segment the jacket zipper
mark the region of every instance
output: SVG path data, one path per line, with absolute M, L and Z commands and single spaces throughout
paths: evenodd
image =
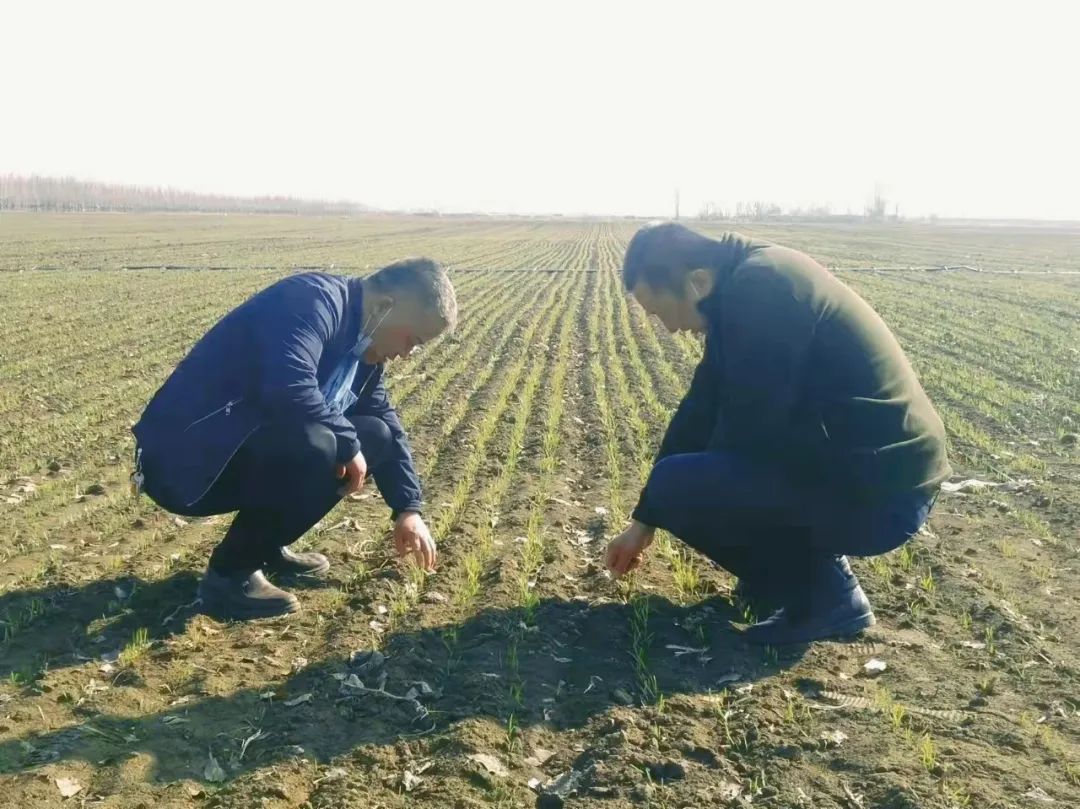
M 230 415 L 232 407 L 242 401 L 242 398 L 232 400 L 228 401 L 225 405 L 215 410 L 192 422 L 185 428 L 185 432 L 200 423 L 223 411 L 226 416 Z
M 229 456 L 221 468 L 202 492 L 187 504 L 188 507 L 192 507 L 209 492 L 237 452 L 242 445 L 258 430 L 257 426 L 248 431 L 248 432 Z M 232 402 L 230 405 L 236 403 Z
M 356 394 L 357 400 L 361 397 L 369 382 L 376 372 L 376 369 L 373 368 L 369 373 L 364 382 L 361 386 L 359 390 Z

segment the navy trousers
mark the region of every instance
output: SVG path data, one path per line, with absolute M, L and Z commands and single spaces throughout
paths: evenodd
M 224 538 L 211 554 L 210 567 L 225 572 L 256 569 L 304 534 L 330 511 L 342 497 L 337 492 L 343 481 L 336 477 L 336 438 L 328 428 L 318 424 L 271 424 L 261 427 L 240 448 L 207 493 L 192 505 L 179 511 L 190 516 L 205 516 L 237 512 Z M 375 477 L 391 443 L 391 435 L 384 421 L 370 416 L 350 417 L 356 429 L 370 475 Z
M 795 597 L 815 586 L 816 571 L 828 571 L 840 555 L 871 556 L 891 551 L 911 538 L 926 520 L 936 496 L 923 492 L 907 492 L 877 504 L 846 503 L 840 494 L 823 487 L 796 483 L 777 469 L 759 461 L 728 452 L 705 452 L 667 456 L 655 466 L 633 517 L 646 524 L 665 529 L 740 578 L 778 594 Z

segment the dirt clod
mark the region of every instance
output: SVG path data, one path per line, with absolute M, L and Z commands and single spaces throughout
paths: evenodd
M 652 779 L 657 782 L 664 783 L 684 779 L 687 773 L 686 766 L 684 762 L 672 759 L 668 759 L 663 761 L 647 764 L 646 767 Z

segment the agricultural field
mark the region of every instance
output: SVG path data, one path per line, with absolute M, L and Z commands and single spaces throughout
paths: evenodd
M 1045 272 L 1080 269 L 1080 230 L 941 226 L 743 226 L 741 230 L 809 251 L 876 305 L 905 346 L 947 424 L 957 482 L 977 480 L 941 497 L 925 532 L 893 555 L 855 562 L 880 621 L 862 640 L 793 650 L 749 647 L 730 624 L 750 619 L 730 606 L 730 578 L 667 537 L 630 581 L 616 584 L 602 571 L 604 541 L 620 529 L 701 351 L 696 338 L 669 335 L 623 293 L 618 273 L 624 247 L 639 223 L 627 221 L 4 214 L 0 219 L 0 789 L 4 806 L 205 807 L 708 807 L 909 808 L 1079 806 L 1080 797 L 1080 276 Z M 387 369 L 425 483 L 428 519 L 442 551 L 438 573 L 426 576 L 391 559 L 388 512 L 372 486 L 338 506 L 301 544 L 327 553 L 335 563 L 329 583 L 300 591 L 304 611 L 275 621 L 224 624 L 197 613 L 194 587 L 228 518 L 181 520 L 130 494 L 131 423 L 186 349 L 224 312 L 264 285 L 302 267 L 357 274 L 417 253 L 431 255 L 450 267 L 463 314 L 458 329 Z M 996 273 L 853 270 L 946 264 L 979 267 Z

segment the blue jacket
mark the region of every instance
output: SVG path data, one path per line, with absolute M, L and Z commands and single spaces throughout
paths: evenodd
M 138 448 L 148 457 L 167 459 L 164 464 L 153 463 L 153 487 L 174 511 L 192 505 L 207 492 L 239 447 L 259 426 L 272 421 L 318 422 L 337 436 L 337 461 L 344 464 L 362 449 L 350 420 L 329 407 L 319 389 L 360 337 L 363 287 L 360 280 L 308 272 L 287 277 L 262 290 L 223 317 L 194 346 L 152 398 L 134 429 Z M 394 512 L 421 510 L 422 494 L 406 435 L 385 391 L 383 366 L 360 363 L 352 388 L 359 397 L 346 414 L 375 416 L 385 421 L 393 439 L 388 459 L 381 463 L 375 478 L 380 491 Z

